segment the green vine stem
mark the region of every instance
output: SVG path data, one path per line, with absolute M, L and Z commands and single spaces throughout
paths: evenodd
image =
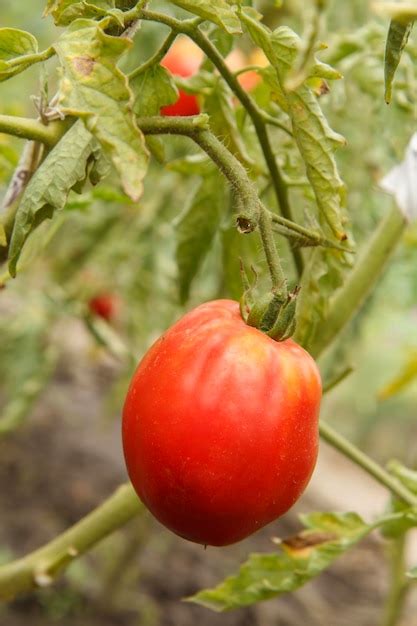
M 171 28 L 174 32 L 186 34 L 199 46 L 211 61 L 247 111 L 252 120 L 266 162 L 271 175 L 271 179 L 279 207 L 283 216 L 289 220 L 293 218 L 286 185 L 283 178 L 274 155 L 266 127 L 265 115 L 259 108 L 249 94 L 243 89 L 234 73 L 230 71 L 221 55 L 217 49 L 200 29 L 196 25 L 194 20 L 186 20 L 182 21 L 160 13 L 151 11 L 141 11 L 140 18 L 161 23 Z M 300 250 L 295 248 L 292 252 L 298 274 L 301 275 L 303 267 L 303 260 Z
M 412 507 L 417 507 L 417 497 L 415 496 L 394 477 L 362 451 L 334 430 L 330 425 L 323 421 L 320 421 L 320 434 L 322 439 L 338 450 L 345 456 L 358 465 L 385 487 L 394 495 L 401 500 Z
M 268 211 L 261 205 L 259 220 L 259 228 L 263 246 L 271 277 L 273 290 L 281 295 L 284 299 L 288 296 L 287 289 L 287 283 L 282 268 L 278 252 L 275 243 L 271 217 Z
M 133 489 L 128 483 L 118 488 L 116 492 L 101 505 L 68 530 L 37 550 L 22 558 L 0 567 L 0 599 L 9 600 L 20 594 L 37 587 L 42 587 L 50 585 L 55 577 L 75 559 L 84 553 L 102 539 L 126 523 L 141 512 L 143 508 Z
M 390 256 L 400 239 L 407 222 L 395 205 L 381 221 L 369 243 L 361 255 L 342 288 L 337 293 L 330 305 L 329 313 L 321 327 L 319 336 L 313 340 L 312 344 L 304 347 L 316 358 L 326 349 L 362 306 L 371 289 L 380 277 Z M 297 342 L 297 333 L 294 338 Z
M 51 122 L 48 126 L 34 119 L 7 115 L 0 115 L 0 132 L 21 138 L 40 142 L 49 147 L 54 146 L 68 128 L 62 121 Z
M 409 588 L 409 584 L 406 579 L 404 573 L 406 569 L 405 558 L 405 551 L 407 538 L 405 532 L 398 537 L 390 541 L 387 549 L 389 553 L 390 575 L 390 584 L 383 613 L 382 626 L 395 626 L 397 625 L 402 613 L 407 592 Z

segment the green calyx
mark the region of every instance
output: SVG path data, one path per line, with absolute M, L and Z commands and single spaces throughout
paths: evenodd
M 295 319 L 296 307 L 296 299 L 298 294 L 299 288 L 284 296 L 280 291 L 270 293 L 253 303 L 246 318 L 246 323 L 251 326 L 255 327 L 266 334 L 273 339 L 279 341 L 283 341 L 292 336 L 295 330 L 296 323 Z M 248 309 L 246 302 L 246 309 Z

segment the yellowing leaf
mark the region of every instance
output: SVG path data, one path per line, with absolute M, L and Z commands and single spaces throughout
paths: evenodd
M 270 599 L 284 592 L 294 591 L 327 568 L 334 560 L 369 533 L 371 529 L 359 516 L 353 513 L 340 514 L 332 513 L 315 513 L 302 518 L 308 529 L 284 543 L 285 550 L 277 554 L 252 554 L 236 575 L 230 577 L 215 588 L 201 591 L 188 600 L 216 611 L 224 611 L 251 605 L 261 601 Z M 309 544 L 308 550 L 291 548 L 291 543 L 305 546 Z
M 125 76 L 116 66 L 118 59 L 132 45 L 128 39 L 109 36 L 93 21 L 85 20 L 75 20 L 54 46 L 62 65 L 59 95 L 59 104 L 65 114 L 80 117 L 84 122 L 88 130 L 97 138 L 105 154 L 112 162 L 120 177 L 123 189 L 132 200 L 136 201 L 140 198 L 143 188 L 142 181 L 147 169 L 148 153 L 143 136 L 136 123 L 132 108 L 132 95 Z

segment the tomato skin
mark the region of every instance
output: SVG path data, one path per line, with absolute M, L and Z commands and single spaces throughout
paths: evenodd
M 116 316 L 118 311 L 119 306 L 119 302 L 117 298 L 112 294 L 103 293 L 95 296 L 89 300 L 88 305 L 89 309 L 91 313 L 100 317 L 104 319 L 109 322 L 113 320 Z
M 241 317 L 238 303 L 230 300 L 217 300 L 201 305 L 180 319 L 152 346 L 138 366 L 127 394 L 123 415 L 123 446 L 129 476 L 140 498 L 158 520 L 175 533 L 189 540 L 206 545 L 223 546 L 240 541 L 286 512 L 301 495 L 313 472 L 318 452 L 318 417 L 321 394 L 320 376 L 316 364 L 309 354 L 291 340 L 276 342 L 255 328 L 247 326 Z
M 174 76 L 187 77 L 191 76 L 197 72 L 200 66 L 203 56 L 201 50 L 190 40 L 186 38 L 178 38 L 174 43 L 160 64 L 172 73 Z M 200 114 L 201 108 L 197 96 L 180 90 L 178 100 L 173 104 L 161 108 L 161 115 L 168 116 L 188 116 Z

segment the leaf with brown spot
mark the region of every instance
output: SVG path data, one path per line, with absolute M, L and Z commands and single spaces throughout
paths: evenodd
M 101 145 L 104 154 L 113 164 L 120 177 L 123 189 L 132 200 L 136 201 L 140 198 L 143 188 L 142 182 L 147 170 L 149 156 L 142 133 L 137 126 L 132 108 L 132 96 L 126 76 L 119 70 L 116 64 L 120 58 L 131 46 L 131 42 L 125 38 L 118 38 L 106 34 L 96 22 L 88 20 L 75 20 L 54 46 L 61 63 L 61 79 L 59 89 L 59 106 L 65 114 L 80 117 L 89 131 L 93 134 Z

